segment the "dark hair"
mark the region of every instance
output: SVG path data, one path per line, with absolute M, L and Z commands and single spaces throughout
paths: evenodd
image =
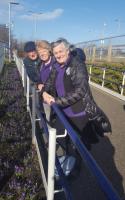
M 36 51 L 36 47 L 35 42 L 31 41 L 30 41 L 26 43 L 25 43 L 24 47 L 24 51 L 28 53 L 29 52 Z

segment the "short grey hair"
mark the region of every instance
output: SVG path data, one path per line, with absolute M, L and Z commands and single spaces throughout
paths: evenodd
M 54 48 L 60 44 L 63 43 L 66 49 L 68 49 L 70 52 L 70 48 L 71 44 L 64 38 L 59 38 L 59 39 L 51 43 L 52 51 L 53 49 Z

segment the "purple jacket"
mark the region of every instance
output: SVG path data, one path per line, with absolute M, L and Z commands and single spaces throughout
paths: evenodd
M 40 82 L 44 84 L 47 80 L 49 77 L 51 71 L 53 67 L 55 61 L 54 57 L 51 57 L 50 63 L 49 63 L 46 65 L 43 61 L 40 68 Z

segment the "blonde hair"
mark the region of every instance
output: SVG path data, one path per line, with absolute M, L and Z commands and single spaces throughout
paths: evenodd
M 37 51 L 41 49 L 46 49 L 51 53 L 52 52 L 51 45 L 48 41 L 44 40 L 40 40 L 42 41 L 37 41 L 36 43 L 36 47 Z

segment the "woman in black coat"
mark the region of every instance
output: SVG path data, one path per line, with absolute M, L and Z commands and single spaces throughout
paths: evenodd
M 85 64 L 75 57 L 71 55 L 70 50 L 70 44 L 64 38 L 53 43 L 52 44 L 53 53 L 55 57 L 57 62 L 52 69 L 51 74 L 43 90 L 42 94 L 44 101 L 50 105 L 53 101 L 60 107 L 71 124 L 80 135 L 85 143 L 89 143 L 94 134 L 98 133 L 102 135 L 105 132 L 111 132 L 111 126 L 109 121 L 107 117 L 101 109 L 97 105 L 94 100 L 89 86 L 88 79 L 88 75 L 85 69 Z M 86 127 L 91 128 L 92 132 L 88 136 Z

